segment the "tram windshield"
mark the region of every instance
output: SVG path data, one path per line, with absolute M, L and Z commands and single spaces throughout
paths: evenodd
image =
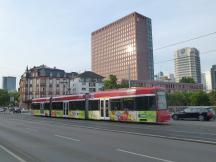
M 158 97 L 158 109 L 161 110 L 167 109 L 167 105 L 165 92 L 159 92 L 157 93 Z

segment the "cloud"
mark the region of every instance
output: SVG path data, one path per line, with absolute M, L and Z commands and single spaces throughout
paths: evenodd
M 215 11 L 216 2 L 212 1 L 193 0 L 189 1 L 184 0 L 180 1 L 167 0 L 161 1 L 150 1 L 152 0 L 140 1 L 122 0 L 116 1 L 112 0 L 106 1 L 102 1 L 98 0 L 90 1 L 83 0 L 79 1 L 72 1 L 46 0 L 30 1 L 26 0 L 22 1 L 9 1 L 5 0 L 0 2 L 0 56 L 2 61 L 0 69 L 0 76 L 5 75 L 10 75 L 20 76 L 24 71 L 27 65 L 31 66 L 45 64 L 49 66 L 55 66 L 70 71 L 77 71 L 85 69 L 90 69 L 91 64 L 91 32 L 120 18 L 134 11 L 137 11 L 146 16 L 152 18 L 154 47 L 156 48 L 164 45 L 183 40 L 211 32 L 216 29 L 216 9 Z M 198 48 L 201 52 L 215 48 L 215 37 L 207 38 L 158 51 L 154 53 L 155 62 L 173 58 L 174 50 L 187 46 L 192 46 Z M 160 70 L 166 72 L 173 72 L 173 62 L 155 65 L 155 74 Z M 215 54 L 207 57 L 201 57 L 202 68 L 207 70 L 216 58 Z M 10 69 L 3 67 L 12 67 Z

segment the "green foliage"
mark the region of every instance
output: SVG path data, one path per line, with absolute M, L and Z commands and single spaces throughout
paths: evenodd
M 173 93 L 167 94 L 167 101 L 168 105 L 173 106 L 183 106 L 187 105 L 187 99 L 185 94 L 180 92 L 177 92 Z
M 8 92 L 2 89 L 0 89 L 0 104 L 1 106 L 5 106 L 9 104 L 9 96 Z
M 130 87 L 129 86 L 128 82 L 123 81 L 123 82 L 120 83 L 122 84 L 118 84 L 117 81 L 117 77 L 114 75 L 110 75 L 108 80 L 105 80 L 104 83 L 104 90 L 111 89 L 126 88 Z
M 122 82 L 120 83 L 122 84 L 118 84 L 118 87 L 121 88 L 128 88 L 129 87 L 129 83 L 124 81 Z
M 191 94 L 190 99 L 190 105 L 195 106 L 193 105 L 198 106 L 206 106 L 210 105 L 208 94 L 202 91 L 198 91 L 200 92 L 195 92 Z
M 108 80 L 105 80 L 104 83 L 104 87 L 105 91 L 107 89 L 113 89 L 118 88 L 117 79 L 118 78 L 114 75 L 110 75 Z
M 182 79 L 178 82 L 183 83 L 195 83 L 194 79 L 190 77 L 182 77 Z
M 209 101 L 211 105 L 216 106 L 216 91 L 215 90 L 209 93 Z
M 14 97 L 14 102 L 17 103 L 19 102 L 19 93 L 17 92 L 9 92 L 9 96 L 12 97 Z M 14 104 L 13 102 L 12 104 Z
M 167 94 L 167 102 L 169 106 L 206 106 L 213 105 L 210 98 L 210 95 L 202 91 L 197 91 L 199 92 L 178 92 Z M 214 96 L 215 98 L 216 96 L 216 95 Z
M 15 105 L 13 104 L 18 103 L 19 97 L 19 96 L 18 92 L 9 92 L 9 93 L 6 91 L 2 89 L 0 89 L 0 106 L 6 106 L 10 104 L 11 105 Z M 10 102 L 10 97 L 14 97 L 14 102 Z

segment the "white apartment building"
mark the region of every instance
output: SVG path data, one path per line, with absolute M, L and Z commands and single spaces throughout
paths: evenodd
M 70 84 L 71 94 L 87 93 L 92 92 L 101 91 L 103 87 L 103 81 L 102 81 L 104 77 L 101 76 L 93 72 L 89 71 L 86 71 L 82 73 L 77 75 L 77 76 L 70 80 Z
M 175 71 L 176 81 L 179 82 L 182 78 L 183 77 L 192 77 L 196 83 L 201 83 L 201 69 L 200 62 L 199 51 L 195 48 L 191 48 L 187 47 L 187 48 L 180 49 L 175 52 Z

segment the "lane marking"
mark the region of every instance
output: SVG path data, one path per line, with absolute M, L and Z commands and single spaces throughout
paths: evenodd
M 182 131 L 169 130 L 165 130 L 166 131 L 166 132 L 175 133 L 180 133 L 193 134 L 198 135 L 196 134 L 205 135 L 209 135 L 216 136 L 216 134 L 212 133 L 207 133 L 199 132 L 195 131 L 197 132 Z M 43 123 L 47 122 L 47 121 L 52 123 L 56 121 L 52 118 L 43 118 L 41 122 L 45 122 Z M 155 131 L 155 130 L 154 127 L 149 126 L 145 126 L 144 130 L 145 129 L 146 130 L 150 130 Z M 127 126 L 127 128 L 134 128 L 139 129 L 143 127 L 135 126 Z M 157 126 L 156 130 L 157 128 L 156 132 L 157 131 L 163 130 L 164 132 L 164 130 L 165 129 L 159 128 L 159 130 Z M 113 126 L 116 127 L 123 128 L 125 127 L 118 125 Z M 79 122 L 73 121 L 73 124 L 79 124 Z M 84 122 L 80 124 L 88 124 L 88 122 L 84 121 Z M 102 124 L 102 126 L 107 126 L 104 124 Z M 62 121 L 64 122 L 63 119 Z M 206 139 L 208 139 L 207 137 Z
M 195 135 L 200 134 L 201 136 L 201 134 L 205 135 L 209 135 L 216 136 L 216 134 L 210 133 L 196 132 L 180 131 L 169 131 L 172 132 L 180 133 L 193 134 L 197 134 Z
M 17 120 L 29 123 L 29 122 L 40 125 L 45 126 L 45 125 L 50 126 L 54 126 L 59 127 L 66 126 L 68 128 L 74 128 L 70 126 L 73 126 L 77 128 L 84 128 L 98 130 L 114 132 L 121 133 L 125 133 L 135 135 L 145 136 L 150 137 L 160 138 L 167 139 L 175 140 L 188 142 L 192 142 L 206 144 L 216 145 L 216 141 L 201 140 L 204 139 L 208 139 L 202 137 L 199 139 L 183 138 L 182 137 L 168 136 L 152 134 L 148 134 L 144 133 L 133 132 L 117 130 L 102 128 L 97 127 L 83 126 L 72 124 L 62 124 L 61 126 L 59 125 L 52 125 L 57 123 L 55 122 L 51 122 L 47 123 L 46 121 L 36 121 L 38 122 L 31 120 L 24 120 L 14 119 Z
M 74 128 L 69 126 L 73 126 L 77 128 L 84 128 L 98 130 L 108 131 L 112 132 L 123 133 L 135 135 L 137 135 L 151 137 L 167 139 L 183 141 L 190 142 L 202 143 L 207 144 L 211 144 L 216 145 L 216 141 L 200 140 L 203 139 L 208 139 L 210 138 L 206 138 L 196 139 L 186 138 L 170 136 L 158 135 L 154 134 L 150 134 L 134 132 L 125 131 L 117 130 L 102 128 L 95 127 L 83 126 L 72 124 L 63 124 L 61 125 L 65 126 L 69 128 Z M 41 124 L 53 126 L 53 125 L 46 123 L 48 122 L 43 121 L 39 121 Z M 49 122 L 52 123 L 56 123 L 54 122 Z M 37 125 L 38 123 L 38 122 L 36 123 Z M 32 122 L 34 123 L 36 122 Z M 56 124 L 55 126 L 57 126 Z
M 77 139 L 76 139 L 64 136 L 55 134 L 54 136 L 65 139 L 79 142 L 81 140 Z
M 11 151 L 9 150 L 5 147 L 1 145 L 0 144 L 0 148 L 6 152 L 10 155 L 12 156 L 16 159 L 21 162 L 26 162 L 26 161 Z
M 39 131 L 31 128 L 24 128 L 27 130 L 35 132 L 37 132 Z
M 175 162 L 173 161 L 164 159 L 156 157 L 143 154 L 132 152 L 125 150 L 121 149 L 117 149 L 117 151 L 125 153 L 134 155 L 144 157 L 151 159 L 152 159 L 165 162 Z
M 172 133 L 182 133 L 189 134 L 193 134 L 197 135 L 198 134 L 203 135 L 207 135 L 216 136 L 216 134 L 212 133 L 207 133 L 199 132 L 195 131 L 197 132 L 182 131 L 169 130 L 165 130 L 161 128 L 158 129 L 158 126 L 155 130 L 154 127 L 145 126 L 147 127 L 143 128 L 146 130 L 159 131 L 163 130 L 164 131 Z M 48 119 L 44 119 L 46 120 L 41 121 L 45 123 L 46 121 L 55 122 L 52 118 L 52 120 Z M 138 126 L 133 127 L 131 126 L 127 126 L 127 128 L 135 128 L 139 129 L 143 127 L 136 127 Z M 114 127 L 125 128 L 119 125 L 114 125 Z M 72 125 L 79 124 L 78 122 L 74 122 L 74 120 Z M 65 123 L 62 125 L 66 125 L 70 126 L 70 124 L 65 124 Z M 80 123 L 83 124 L 89 124 L 86 122 L 84 123 Z M 103 124 L 102 126 L 107 126 Z M 211 139 L 209 138 L 204 138 L 207 139 Z
M 209 123 L 208 126 L 209 127 L 216 127 L 215 123 L 216 121 L 216 120 L 211 120 L 213 121 L 202 122 L 194 121 L 190 121 L 190 125 L 192 126 L 201 127 L 205 127 L 207 126 L 201 123 Z M 173 124 L 176 126 L 187 126 L 189 123 L 189 121 L 174 121 L 176 122 L 172 121 L 172 125 Z
M 179 133 L 196 134 L 196 135 L 198 134 L 205 135 L 209 135 L 216 136 L 216 134 L 214 133 L 207 133 L 199 132 L 195 131 L 197 132 L 182 131 L 169 130 L 165 130 L 167 132 L 172 132 L 170 133 L 174 132 Z M 48 122 L 52 123 L 56 121 L 54 119 L 56 118 L 43 118 L 43 121 L 40 120 L 40 122 L 44 122 L 44 123 L 48 121 Z M 147 126 L 146 125 L 144 129 L 147 130 L 151 130 L 155 131 L 154 127 L 155 128 L 156 127 Z M 138 129 L 143 127 L 135 126 L 127 126 L 127 128 L 136 128 Z M 114 125 L 114 127 L 125 128 L 119 125 Z M 78 124 L 79 124 L 79 122 L 73 121 L 73 125 Z M 159 130 L 157 126 L 156 130 L 157 128 L 157 131 L 163 130 L 164 131 L 164 129 L 159 128 Z M 83 124 L 87 124 L 89 123 L 85 121 L 84 123 L 80 123 Z M 65 123 L 63 124 L 71 126 L 69 125 L 71 124 L 65 124 Z M 102 124 L 102 126 L 107 126 L 104 124 Z
M 84 128 L 98 130 L 108 131 L 112 132 L 123 133 L 135 135 L 145 136 L 149 137 L 153 137 L 167 139 L 176 140 L 190 142 L 195 142 L 199 143 L 212 144 L 216 145 L 216 141 L 201 140 L 197 139 L 186 138 L 171 136 L 167 136 L 161 135 L 151 134 L 141 133 L 135 132 L 125 131 L 117 130 L 102 128 L 92 127 L 84 126 L 80 126 L 72 124 L 71 125 L 65 124 L 62 125 L 67 126 L 72 126 L 80 128 Z M 208 138 L 200 138 L 203 139 L 210 139 Z

